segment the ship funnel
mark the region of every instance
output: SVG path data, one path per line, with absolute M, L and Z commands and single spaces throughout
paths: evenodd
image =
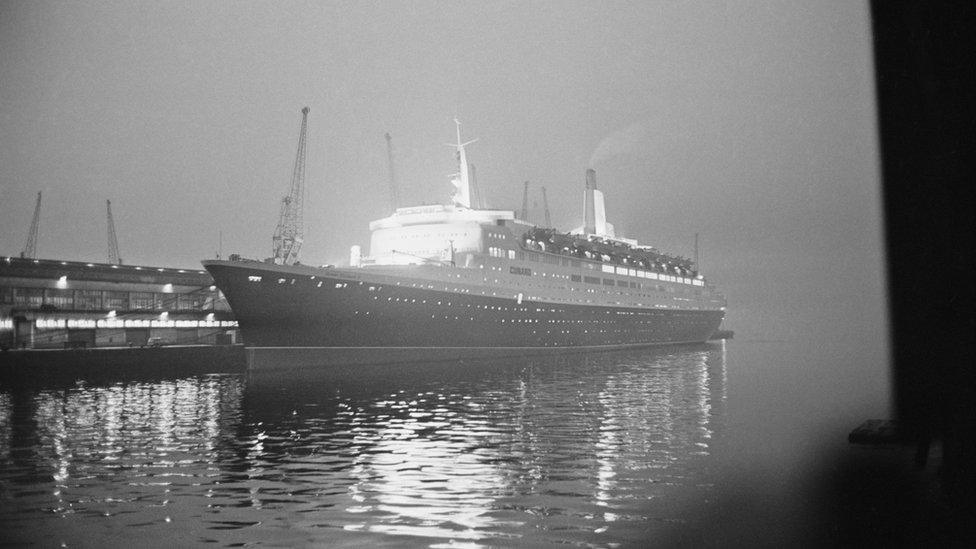
M 594 191 L 596 191 L 596 174 L 594 169 L 587 169 L 585 173 L 584 210 L 584 234 L 596 234 L 594 199 Z
M 584 194 L 584 223 L 583 234 L 602 236 L 614 236 L 614 232 L 612 228 L 606 221 L 604 196 L 596 187 L 596 174 L 594 169 L 586 169 L 586 186 Z

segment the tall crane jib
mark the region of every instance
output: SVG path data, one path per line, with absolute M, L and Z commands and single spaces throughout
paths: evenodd
M 303 219 L 303 206 L 306 154 L 307 120 L 310 108 L 306 106 L 301 110 L 302 120 L 298 145 L 289 195 L 282 199 L 278 223 L 273 238 L 273 263 L 278 264 L 292 265 L 297 261 L 304 236 Z
M 42 195 L 40 191 L 37 194 L 36 203 L 32 221 L 26 243 L 24 249 L 21 253 L 21 257 L 33 259 L 36 257 L 36 247 L 38 231 L 40 207 L 41 207 L 41 199 Z
M 107 218 L 108 255 L 108 261 L 110 264 L 121 265 L 122 261 L 120 257 L 118 244 L 110 200 L 106 200 Z

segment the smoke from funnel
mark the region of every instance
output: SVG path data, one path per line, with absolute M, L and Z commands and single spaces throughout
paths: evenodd
M 640 123 L 635 123 L 604 138 L 598 145 L 590 158 L 588 166 L 591 167 L 612 157 L 621 155 L 642 156 L 646 153 L 646 147 L 641 146 L 647 135 L 646 129 Z

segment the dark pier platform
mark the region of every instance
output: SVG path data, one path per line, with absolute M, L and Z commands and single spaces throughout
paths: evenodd
M 78 379 L 112 379 L 120 381 L 151 376 L 194 375 L 212 373 L 240 373 L 245 371 L 245 355 L 243 345 L 192 345 L 186 346 L 138 347 L 48 350 L 11 350 L 0 352 L 0 382 L 7 384 L 27 384 Z

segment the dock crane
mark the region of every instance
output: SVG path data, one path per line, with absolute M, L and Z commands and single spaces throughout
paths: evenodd
M 545 217 L 545 228 L 552 228 L 550 212 L 547 199 L 546 190 L 545 186 L 542 186 L 541 189 L 544 209 Z
M 119 250 L 113 216 L 112 215 L 111 204 L 110 200 L 106 200 L 107 218 L 108 253 L 108 263 L 116 265 L 122 265 L 122 260 L 119 254 Z
M 23 258 L 35 259 L 36 255 L 36 246 L 38 231 L 39 217 L 42 193 L 39 191 L 37 195 L 36 203 L 32 221 L 26 243 L 24 248 L 20 255 Z
M 306 154 L 307 119 L 310 108 L 306 106 L 301 110 L 302 120 L 298 145 L 289 195 L 282 198 L 279 219 L 273 238 L 273 263 L 280 265 L 290 265 L 296 262 L 304 238 L 303 215 L 303 206 Z

